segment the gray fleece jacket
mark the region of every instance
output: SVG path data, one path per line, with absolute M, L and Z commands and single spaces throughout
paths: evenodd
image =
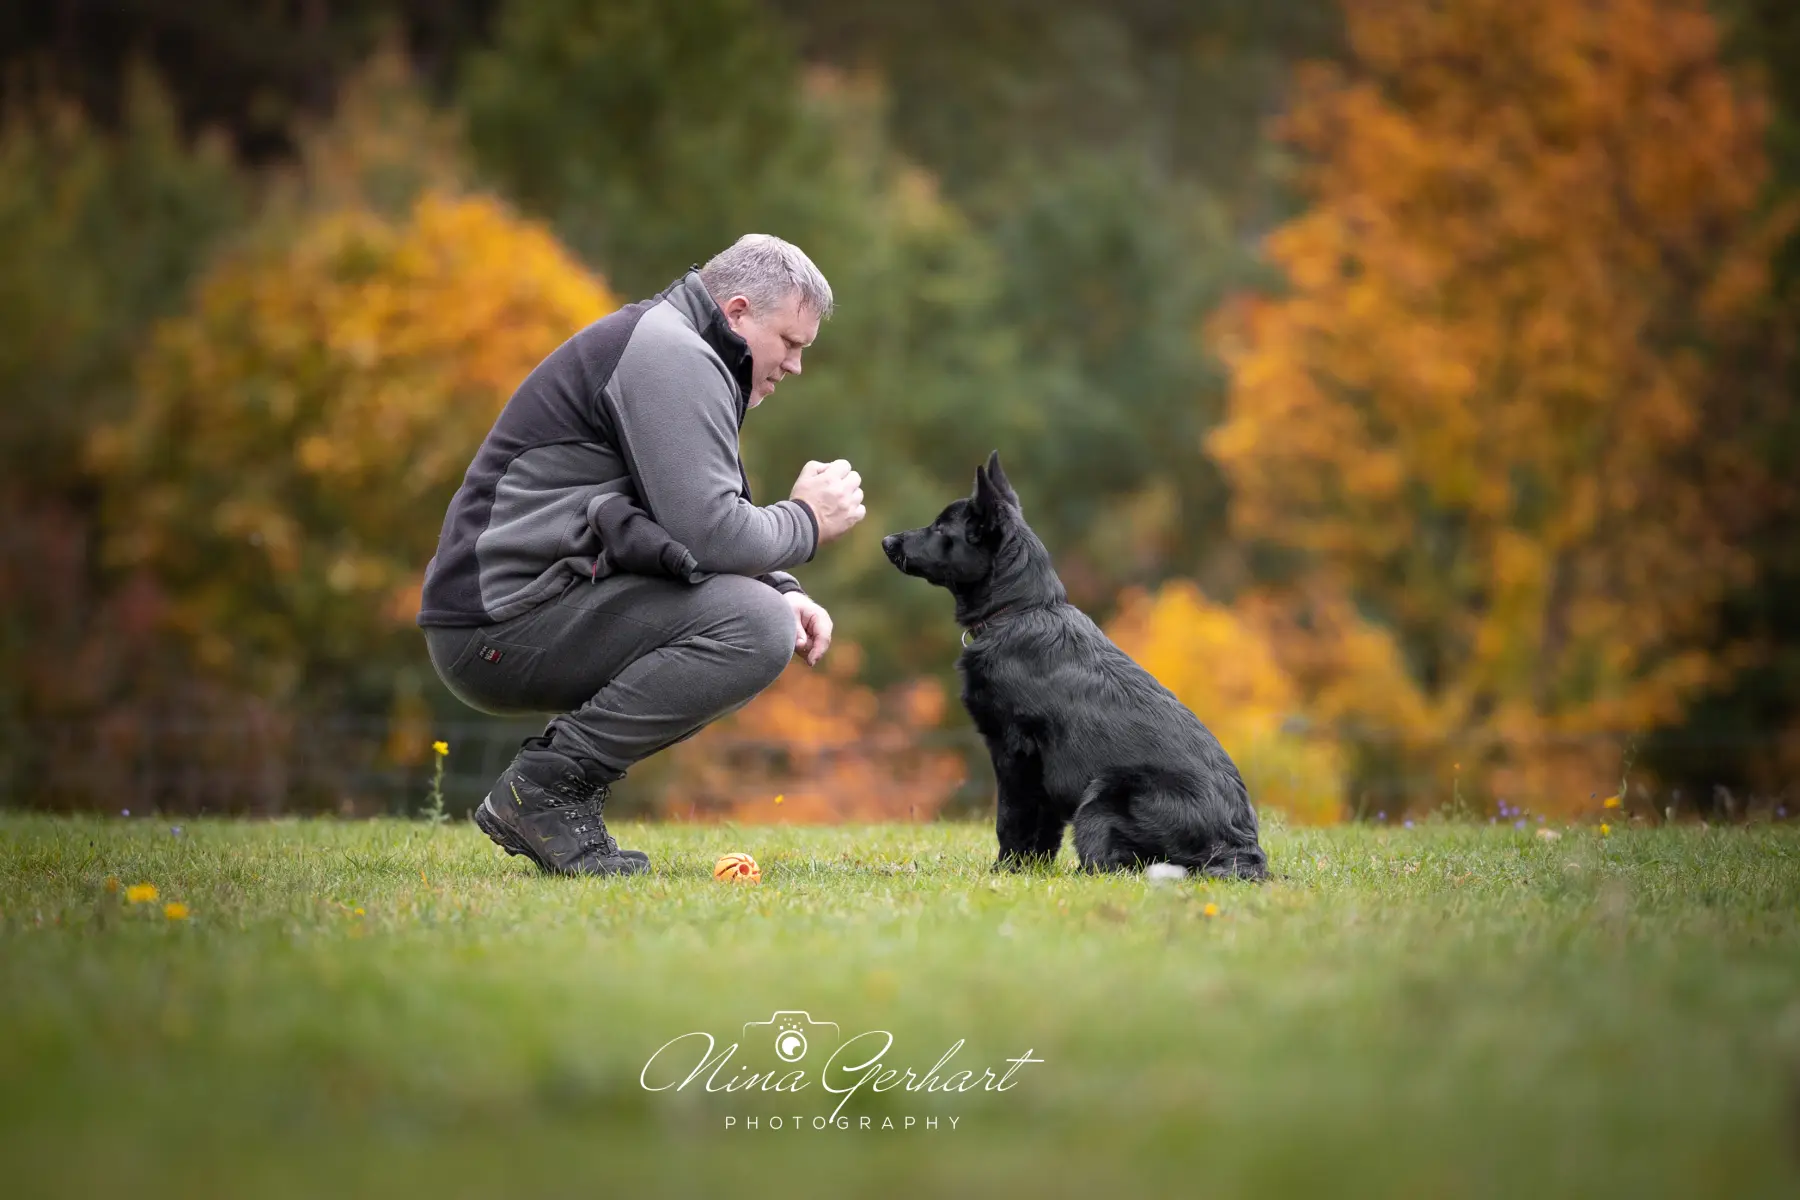
M 569 586 L 605 577 L 617 568 L 603 541 L 603 509 L 613 498 L 624 496 L 691 553 L 701 575 L 727 573 L 759 577 L 780 591 L 802 590 L 785 568 L 810 560 L 818 545 L 817 519 L 805 502 L 789 500 L 758 507 L 752 500 L 738 449 L 751 385 L 751 354 L 691 271 L 662 294 L 621 309 L 578 332 L 543 361 L 516 390 L 477 453 L 447 511 L 435 555 L 425 571 L 420 626 L 479 626 L 508 620 L 559 594 Z

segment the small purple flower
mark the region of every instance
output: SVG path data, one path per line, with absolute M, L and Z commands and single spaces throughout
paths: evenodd
M 1785 805 L 1781 806 L 1778 806 L 1776 810 L 1776 815 L 1781 818 L 1785 819 L 1788 815 Z
M 121 816 L 126 817 L 130 817 L 130 809 L 121 809 Z
M 1489 817 L 1489 824 L 1493 825 L 1497 824 L 1497 818 L 1493 817 Z
M 1408 819 L 1403 822 L 1403 827 L 1409 829 L 1414 828 L 1414 822 L 1410 819 Z
M 1378 812 L 1377 817 L 1378 821 L 1385 821 L 1386 817 L 1385 809 Z
M 1514 824 L 1515 829 L 1523 830 L 1526 826 L 1526 822 L 1522 819 L 1518 819 Z
M 1545 815 L 1539 814 L 1536 819 L 1539 824 L 1545 823 L 1546 819 Z
M 170 830 L 171 836 L 181 836 L 183 831 L 181 826 L 177 825 L 176 826 L 172 826 Z

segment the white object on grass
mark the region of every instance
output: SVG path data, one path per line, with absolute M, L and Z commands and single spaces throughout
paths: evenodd
M 1168 863 L 1159 862 L 1148 865 L 1145 870 L 1145 879 L 1150 882 L 1159 882 L 1186 879 L 1189 874 L 1188 869 L 1179 865 Z

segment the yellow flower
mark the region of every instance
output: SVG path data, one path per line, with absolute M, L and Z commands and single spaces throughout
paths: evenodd
M 1216 903 L 1208 902 L 1203 909 L 1203 915 L 1209 917 L 1213 917 L 1218 915 L 1220 911 Z
M 773 803 L 776 805 L 782 804 L 784 799 L 784 795 L 778 794 L 774 799 Z
M 1602 835 L 1610 835 L 1610 824 L 1602 823 L 1599 828 Z
M 446 741 L 439 740 L 434 742 L 432 746 L 433 751 L 440 757 L 448 755 L 449 747 Z
M 354 915 L 359 917 L 365 915 L 365 910 L 359 906 L 358 908 L 354 909 Z
M 157 888 L 148 882 L 128 887 L 125 895 L 128 903 L 134 904 L 152 902 L 156 900 L 158 896 Z
M 189 907 L 182 902 L 171 902 L 164 905 L 163 914 L 166 919 L 174 921 L 184 920 L 189 917 Z
M 1622 798 L 1618 794 L 1605 799 L 1603 802 L 1603 808 L 1610 809 L 1615 809 L 1621 807 L 1622 803 Z
M 116 876 L 107 876 L 104 882 L 104 887 L 107 892 L 112 893 L 116 893 L 120 887 L 120 882 Z

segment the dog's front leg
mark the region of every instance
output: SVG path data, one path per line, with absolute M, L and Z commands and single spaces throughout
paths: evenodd
M 1046 863 L 1055 856 L 1055 845 L 1046 854 L 1043 846 L 1046 811 L 1041 785 L 1041 770 L 1020 769 L 1036 764 L 1008 764 L 1005 768 L 995 763 L 998 788 L 996 827 L 999 854 L 994 870 L 1018 870 L 1031 865 Z M 1059 847 L 1061 826 L 1059 821 L 1055 826 Z
M 1046 797 L 1038 801 L 1036 826 L 1032 832 L 1031 852 L 1045 863 L 1053 861 L 1060 851 L 1068 821 L 1067 817 Z
M 1004 786 L 999 792 L 997 818 L 997 837 L 999 849 L 995 870 L 1018 870 L 1027 865 L 1032 855 L 1034 836 L 1037 830 L 1036 814 L 1025 804 L 1010 796 Z

